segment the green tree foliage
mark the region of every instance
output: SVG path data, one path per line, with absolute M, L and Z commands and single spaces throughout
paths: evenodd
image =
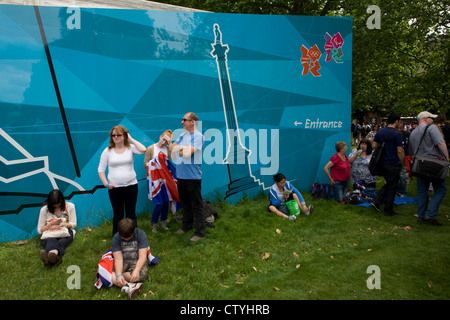
M 439 113 L 446 113 L 449 117 L 450 67 L 450 44 L 449 40 L 450 18 L 450 5 L 448 0 L 312 0 L 271 0 L 167 0 L 162 2 L 214 12 L 256 14 L 308 15 L 319 16 L 353 16 L 353 75 L 352 110 L 353 116 L 360 117 L 372 112 L 384 117 L 393 110 L 405 116 L 413 116 L 423 110 Z M 381 25 L 379 29 L 369 29 L 366 22 L 374 13 L 367 8 L 373 4 L 380 8 L 380 19 Z
M 439 113 L 444 113 L 448 111 L 449 103 L 449 69 L 450 63 L 449 38 L 448 31 L 450 6 L 442 1 L 410 1 L 406 3 L 395 1 L 379 1 L 378 5 L 381 10 L 381 29 L 368 29 L 366 23 L 369 16 L 364 5 L 350 6 L 351 11 L 344 11 L 354 17 L 353 60 L 353 78 L 352 109 L 354 114 L 366 114 L 371 111 L 384 116 L 394 110 L 403 115 L 414 115 L 423 110 Z

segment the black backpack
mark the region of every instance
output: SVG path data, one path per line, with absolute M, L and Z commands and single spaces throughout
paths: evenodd
M 315 183 L 312 185 L 311 192 L 313 199 L 328 199 L 331 195 L 331 185 L 329 184 L 325 184 Z
M 372 176 L 382 176 L 383 174 L 383 167 L 381 164 L 381 159 L 382 159 L 386 141 L 390 135 L 395 129 L 393 129 L 387 135 L 382 143 L 372 152 L 372 156 L 370 160 L 368 168 Z
M 203 207 L 204 211 L 205 221 L 206 226 L 210 228 L 214 228 L 215 227 L 213 223 L 215 221 L 219 218 L 218 212 L 217 210 L 208 200 L 204 199 L 203 200 Z
M 347 192 L 346 196 L 345 196 L 344 200 L 346 204 L 355 204 L 353 205 L 364 203 L 365 201 L 363 198 L 363 197 L 360 192 Z

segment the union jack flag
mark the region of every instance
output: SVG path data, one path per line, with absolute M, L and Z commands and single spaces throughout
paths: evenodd
M 112 249 L 109 249 L 102 257 L 98 264 L 97 278 L 95 284 L 95 286 L 99 289 L 103 286 L 107 288 L 111 286 L 112 286 L 113 282 L 112 281 L 112 273 L 114 262 L 113 256 L 112 253 Z
M 148 198 L 156 204 L 161 204 L 166 202 L 170 202 L 172 211 L 174 213 L 178 211 L 181 207 L 179 196 L 177 188 L 176 168 L 164 153 L 160 152 L 155 159 L 149 160 L 147 168 L 148 191 L 149 189 Z
M 112 248 L 111 248 L 103 255 L 98 263 L 98 267 L 96 281 L 94 284 L 99 290 L 102 286 L 108 288 L 112 286 L 113 284 L 112 276 L 114 264 L 114 259 L 112 251 Z M 152 255 L 150 247 L 148 245 L 147 252 L 147 261 L 149 265 L 156 265 L 160 259 L 157 257 Z

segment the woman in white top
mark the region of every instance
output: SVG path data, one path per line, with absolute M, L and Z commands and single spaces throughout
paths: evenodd
M 147 169 L 149 175 L 148 162 L 158 156 L 159 153 L 161 152 L 168 156 L 171 154 L 172 148 L 172 142 L 173 132 L 170 130 L 165 130 L 161 135 L 158 142 L 148 147 L 146 151 L 144 161 L 144 165 Z M 167 216 L 168 216 L 169 202 L 165 202 L 161 204 L 155 204 L 155 207 L 153 211 L 151 220 L 152 226 L 152 232 L 157 232 L 157 225 L 159 218 L 162 229 L 169 230 L 166 224 Z
M 45 266 L 48 268 L 56 264 L 60 264 L 66 248 L 73 242 L 77 220 L 75 208 L 75 204 L 65 201 L 63 193 L 60 190 L 56 189 L 50 192 L 47 198 L 47 204 L 41 208 L 37 227 L 37 231 L 39 235 L 42 235 L 41 240 L 41 244 L 44 249 L 40 251 L 39 255 Z
M 103 185 L 107 188 L 113 211 L 113 236 L 117 231 L 117 224 L 124 216 L 124 208 L 126 217 L 137 221 L 135 212 L 138 192 L 138 184 L 134 167 L 134 154 L 144 154 L 146 150 L 145 146 L 133 139 L 130 135 L 127 129 L 120 125 L 112 128 L 110 134 L 110 144 L 102 153 L 98 169 L 98 173 Z M 108 166 L 108 176 L 106 179 L 105 171 Z

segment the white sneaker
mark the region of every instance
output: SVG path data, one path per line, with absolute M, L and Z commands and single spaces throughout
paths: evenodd
M 142 283 L 127 283 L 127 285 L 123 286 L 121 290 L 121 292 L 123 292 L 127 293 L 130 299 L 135 299 L 140 293 L 142 285 Z
M 169 227 L 168 229 L 167 225 L 165 221 L 161 221 L 160 223 L 161 227 L 165 230 L 169 230 Z
M 313 210 L 314 212 L 314 207 L 312 204 L 308 206 L 308 212 L 306 214 L 307 216 L 311 214 L 312 214 Z

